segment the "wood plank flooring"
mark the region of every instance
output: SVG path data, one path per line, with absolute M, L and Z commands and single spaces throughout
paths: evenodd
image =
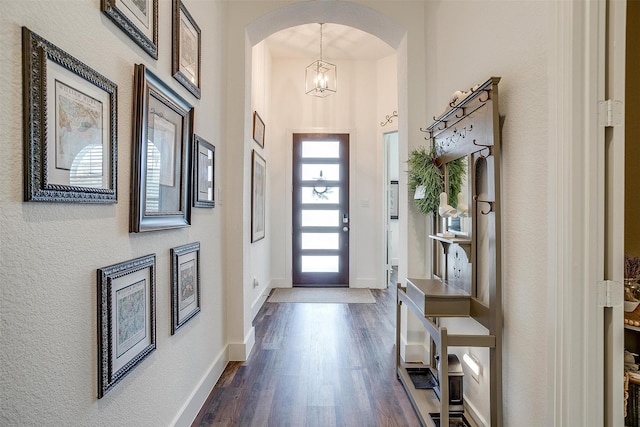
M 255 319 L 256 342 L 248 361 L 229 363 L 192 426 L 289 426 L 293 427 L 366 426 L 420 426 L 419 422 L 395 372 L 395 288 L 393 284 L 386 290 L 373 290 L 377 304 L 270 303 L 265 303 Z

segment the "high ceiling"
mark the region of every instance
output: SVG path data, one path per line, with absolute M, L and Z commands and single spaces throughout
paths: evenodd
M 330 62 L 334 60 L 377 60 L 391 55 L 396 51 L 378 38 L 370 34 L 354 28 L 337 24 L 323 24 L 322 30 L 323 46 L 323 59 Z M 309 59 L 310 62 L 318 58 L 320 54 L 320 24 L 306 24 L 300 26 L 292 27 L 273 34 L 266 39 L 273 58 L 284 59 Z

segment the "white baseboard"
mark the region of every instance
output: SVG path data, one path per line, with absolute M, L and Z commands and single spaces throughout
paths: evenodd
M 475 407 L 471 404 L 469 400 L 465 398 L 464 401 L 464 408 L 478 425 L 478 427 L 487 427 L 488 425 L 487 421 L 482 417 L 479 414 Z
M 287 280 L 283 278 L 274 278 L 269 281 L 269 284 L 270 288 L 290 288 L 292 287 L 292 283 L 291 279 Z
M 188 427 L 192 424 L 224 370 L 229 360 L 228 355 L 228 349 L 224 349 L 213 362 L 207 371 L 188 398 L 170 425 L 176 427 Z
M 249 332 L 245 337 L 243 343 L 229 344 L 228 349 L 229 361 L 246 361 L 255 343 L 255 328 L 251 327 Z
M 385 283 L 386 279 L 381 282 L 375 278 L 356 278 L 355 283 L 350 284 L 350 287 L 355 288 L 364 288 L 379 289 L 383 289 L 386 287 Z
M 430 359 L 429 350 L 424 344 L 420 343 L 412 343 L 408 344 L 403 336 L 401 336 L 400 351 L 402 360 L 406 363 L 429 363 Z
M 272 289 L 272 285 L 269 285 L 256 299 L 253 303 L 251 308 L 252 312 L 251 319 L 255 319 L 256 316 L 262 306 L 269 296 Z

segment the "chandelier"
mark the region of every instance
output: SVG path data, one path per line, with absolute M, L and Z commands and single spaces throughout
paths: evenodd
M 305 71 L 305 93 L 309 95 L 320 97 L 325 97 L 337 91 L 337 70 L 336 65 L 327 62 L 323 60 L 322 31 L 323 27 L 323 23 L 320 23 L 320 58 L 308 66 Z

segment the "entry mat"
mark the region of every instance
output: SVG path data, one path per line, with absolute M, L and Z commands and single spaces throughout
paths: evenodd
M 348 288 L 275 288 L 266 302 L 285 303 L 376 303 L 376 299 L 368 288 Z
M 466 419 L 463 414 L 457 413 L 449 413 L 449 427 L 470 427 L 470 425 Z M 430 415 L 435 424 L 436 427 L 441 427 L 440 418 L 440 413 L 430 413 Z
M 413 384 L 416 389 L 433 389 L 437 385 L 437 381 L 432 372 L 429 368 L 425 367 L 415 368 L 411 367 L 407 367 L 406 370 Z

